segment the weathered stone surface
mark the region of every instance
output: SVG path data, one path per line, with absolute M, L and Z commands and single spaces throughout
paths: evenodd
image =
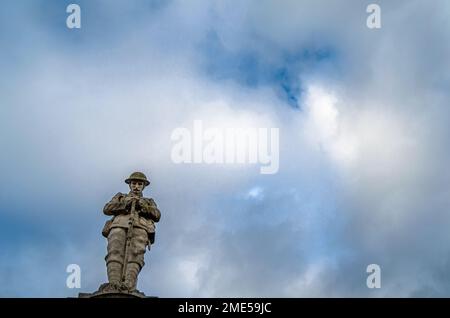
M 128 194 L 118 193 L 105 205 L 103 210 L 104 214 L 112 217 L 104 226 L 102 233 L 108 240 L 107 254 L 105 258 L 107 269 L 108 282 L 100 286 L 98 291 L 91 293 L 80 293 L 79 298 L 104 298 L 108 297 L 119 298 L 145 298 L 146 295 L 136 289 L 139 274 L 144 264 L 144 255 L 147 247 L 149 249 L 155 240 L 155 223 L 160 220 L 161 214 L 152 198 L 144 198 L 142 192 L 150 183 L 142 172 L 134 172 L 124 181 L 130 186 L 130 191 Z
M 136 290 L 137 291 L 129 292 L 103 292 L 99 291 L 92 293 L 79 293 L 79 298 L 157 298 L 153 296 L 147 296 L 144 294 Z

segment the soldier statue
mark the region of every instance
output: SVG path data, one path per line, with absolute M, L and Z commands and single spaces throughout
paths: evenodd
M 130 191 L 128 194 L 118 193 L 106 204 L 103 210 L 104 214 L 109 216 L 113 216 L 111 220 L 107 221 L 103 229 L 102 234 L 107 238 L 108 242 L 106 260 L 108 283 L 104 284 L 100 287 L 99 292 L 104 293 L 112 292 L 125 293 L 141 293 L 136 290 L 138 274 L 144 265 L 144 255 L 147 246 L 150 251 L 151 244 L 153 244 L 155 239 L 155 227 L 154 223 L 159 221 L 161 215 L 153 199 L 143 197 L 143 189 L 150 184 L 145 175 L 140 172 L 133 172 L 125 182 L 129 185 Z

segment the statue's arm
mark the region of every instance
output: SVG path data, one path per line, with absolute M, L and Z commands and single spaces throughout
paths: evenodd
M 153 199 L 145 199 L 140 202 L 141 207 L 141 211 L 144 215 L 148 215 L 153 221 L 157 222 L 160 220 L 161 214 L 156 204 Z
M 116 215 L 126 213 L 126 204 L 123 199 L 124 197 L 125 196 L 121 193 L 117 193 L 108 203 L 105 204 L 103 211 L 105 215 Z

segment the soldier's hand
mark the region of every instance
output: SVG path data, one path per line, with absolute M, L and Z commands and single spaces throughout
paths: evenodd
M 147 204 L 145 200 L 146 199 L 140 198 L 138 202 L 138 204 L 141 208 L 145 208 Z
M 127 206 L 132 202 L 132 198 L 128 196 L 123 199 L 123 204 L 124 202 Z
M 132 196 L 128 196 L 124 198 L 124 202 L 127 208 L 131 208 L 131 206 L 132 202 L 137 200 L 139 198 Z

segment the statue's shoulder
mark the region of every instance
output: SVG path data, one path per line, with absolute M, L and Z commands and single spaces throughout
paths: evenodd
M 148 203 L 153 205 L 157 205 L 156 204 L 153 198 L 149 198 L 145 197 L 143 199 Z
M 112 198 L 115 199 L 119 199 L 126 196 L 127 195 L 120 192 L 119 192 Z

